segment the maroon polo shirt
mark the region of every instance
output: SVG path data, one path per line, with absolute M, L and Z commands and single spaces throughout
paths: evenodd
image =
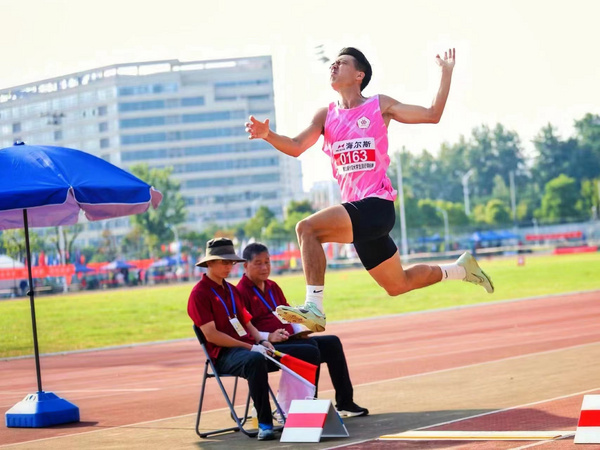
M 228 319 L 234 315 L 234 310 L 231 295 L 233 293 L 235 304 L 236 315 L 239 321 L 244 327 L 248 331 L 245 325 L 253 318 L 246 309 L 239 293 L 235 286 L 225 282 L 227 286 L 231 287 L 231 291 L 230 290 L 216 283 L 204 274 L 200 281 L 195 285 L 190 294 L 188 302 L 188 314 L 191 318 L 196 326 L 200 327 L 203 325 L 214 321 L 216 329 L 240 341 L 251 344 L 255 344 L 254 338 L 249 334 L 240 337 Z M 221 347 L 215 345 L 207 341 L 207 348 L 212 359 L 217 359 Z
M 288 324 L 284 324 L 276 317 L 272 313 L 278 305 L 288 305 L 287 301 L 280 287 L 274 281 L 267 279 L 265 282 L 265 292 L 261 290 L 244 274 L 238 283 L 237 288 L 242 298 L 246 308 L 252 316 L 252 323 L 257 330 L 270 333 L 278 329 L 283 328 L 290 334 L 294 333 L 292 325 Z M 273 304 L 274 299 L 275 305 Z

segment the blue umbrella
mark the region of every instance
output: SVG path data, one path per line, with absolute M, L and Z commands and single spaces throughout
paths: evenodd
M 75 272 L 78 273 L 84 273 L 95 272 L 95 270 L 83 264 L 75 264 Z
M 128 269 L 135 268 L 136 266 L 125 261 L 121 260 L 115 260 L 101 267 L 102 270 L 113 270 Z
M 418 243 L 419 243 L 440 242 L 444 240 L 442 239 L 438 233 L 428 237 L 422 236 L 417 239 Z
M 149 266 L 153 268 L 162 267 L 168 267 L 183 263 L 183 261 L 181 258 L 179 259 L 172 257 L 166 257 L 154 262 Z
M 162 194 L 140 179 L 100 158 L 75 149 L 50 146 L 31 146 L 16 142 L 14 146 L 0 150 L 0 230 L 24 227 L 29 275 L 29 291 L 38 392 L 29 395 L 6 413 L 6 426 L 25 427 L 41 427 L 80 420 L 78 408 L 68 402 L 42 390 L 31 265 L 31 256 L 28 227 L 41 227 L 77 224 L 82 211 L 88 220 L 93 221 L 146 212 L 151 205 L 156 209 L 162 200 Z
M 146 211 L 151 203 L 155 209 L 159 204 L 163 195 L 137 177 L 95 156 L 78 150 L 49 146 L 13 145 L 15 146 L 0 150 L 0 166 L 2 173 L 0 180 L 0 229 L 24 228 L 23 217 L 23 210 L 27 209 L 29 227 L 40 227 L 66 225 L 71 225 L 78 222 L 80 210 L 84 212 L 87 219 L 93 221 L 141 213 Z

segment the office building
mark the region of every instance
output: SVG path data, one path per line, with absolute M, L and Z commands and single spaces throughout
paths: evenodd
M 188 215 L 186 228 L 200 230 L 209 224 L 232 225 L 249 219 L 260 205 L 268 206 L 280 219 L 288 202 L 302 197 L 301 170 L 299 161 L 280 153 L 261 140 L 248 140 L 243 124 L 250 114 L 271 118 L 272 129 L 276 128 L 272 63 L 270 56 L 186 62 L 172 60 L 118 64 L 0 90 L 0 146 L 10 146 L 16 139 L 30 144 L 66 146 L 87 151 L 127 170 L 138 163 L 146 163 L 152 168 L 173 167 L 173 179 L 179 180 Z M 111 226 L 122 231 L 128 228 L 129 218 L 115 219 Z M 89 224 L 88 229 L 97 230 L 107 224 Z

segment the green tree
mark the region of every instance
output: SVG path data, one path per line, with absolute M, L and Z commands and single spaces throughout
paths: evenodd
M 255 238 L 256 240 L 260 240 L 263 234 L 263 230 L 268 226 L 271 220 L 275 218 L 275 214 L 266 206 L 260 206 L 253 217 L 246 222 L 244 229 L 246 236 Z
M 534 213 L 537 206 L 534 202 L 527 198 L 518 202 L 516 206 L 516 212 L 518 222 L 531 221 L 534 217 Z
M 156 209 L 150 208 L 146 213 L 131 216 L 132 222 L 140 227 L 143 231 L 145 243 L 151 254 L 158 250 L 161 243 L 165 243 L 174 239 L 174 234 L 170 227 L 175 226 L 184 222 L 186 217 L 185 204 L 184 200 L 180 192 L 180 183 L 171 178 L 172 168 L 158 169 L 149 169 L 148 164 L 140 164 L 131 167 L 131 172 L 161 192 L 163 196 L 162 204 Z
M 283 223 L 281 224 L 287 235 L 288 236 L 284 239 L 289 242 L 296 242 L 296 233 L 295 229 L 298 222 L 314 213 L 315 211 L 308 200 L 301 201 L 292 201 L 287 205 L 285 217 Z M 273 224 L 274 229 L 279 233 L 278 227 Z
M 308 215 L 313 214 L 315 211 L 308 200 L 296 201 L 292 200 L 288 205 L 286 210 L 287 214 L 291 214 L 296 213 L 304 214 L 308 213 Z
M 83 256 L 85 264 L 86 263 L 92 261 L 93 261 L 94 256 L 98 253 L 98 247 L 94 246 L 87 246 L 80 249 L 81 255 Z M 101 260 L 104 261 L 106 260 Z
M 6 254 L 16 260 L 26 260 L 26 246 L 25 233 L 24 229 L 11 229 L 2 231 L 2 245 L 6 252 Z M 43 249 L 43 242 L 38 234 L 29 230 L 30 249 L 32 253 L 38 252 Z
M 469 219 L 466 215 L 464 209 L 464 204 L 455 202 L 438 202 L 438 205 L 447 212 L 448 216 L 448 220 L 449 226 L 457 227 L 461 227 L 469 225 Z
M 600 115 L 597 115 L 588 113 L 581 119 L 575 122 L 576 136 L 580 145 L 589 147 L 600 160 Z
M 494 129 L 490 129 L 486 124 L 473 129 L 471 138 L 466 153 L 467 167 L 475 168 L 475 173 L 472 179 L 472 191 L 475 196 L 488 197 L 492 195 L 495 177 L 499 175 L 508 186 L 511 171 L 520 176 L 525 164 L 519 137 L 516 133 L 505 129 L 501 124 L 497 124 Z
M 512 222 L 510 209 L 508 205 L 501 200 L 497 199 L 491 199 L 487 204 L 485 210 L 485 219 L 488 224 L 493 225 L 504 225 L 508 224 Z
M 438 229 L 443 226 L 443 219 L 441 214 L 438 210 L 438 205 L 436 201 L 429 199 L 418 200 L 418 206 L 420 211 L 420 215 L 423 221 L 422 227 L 426 229 L 430 233 L 434 230 Z
M 575 122 L 576 138 L 578 145 L 578 150 L 572 162 L 576 179 L 580 180 L 596 178 L 600 176 L 600 115 L 595 115 L 587 113 L 582 119 Z
M 558 136 L 557 131 L 550 123 L 538 133 L 533 142 L 536 152 L 532 172 L 534 180 L 540 190 L 543 191 L 548 182 L 556 178 L 561 174 L 572 175 L 574 169 L 572 166 L 573 158 L 573 154 L 577 152 L 577 141 L 574 139 L 563 140 Z
M 213 235 L 209 235 L 207 228 L 201 232 L 193 231 L 184 231 L 180 233 L 180 237 L 182 242 L 182 246 L 181 251 L 195 256 L 201 253 L 204 249 L 207 241 L 211 239 Z
M 90 262 L 105 262 L 115 260 L 118 254 L 118 250 L 115 239 L 109 229 L 103 229 L 101 233 L 101 242 L 93 256 Z
M 440 149 L 439 158 L 441 168 L 440 173 L 441 178 L 440 183 L 441 197 L 447 201 L 463 203 L 464 198 L 463 195 L 462 176 L 470 169 L 465 163 L 469 147 L 467 140 L 461 135 L 458 142 L 453 144 L 443 143 Z
M 479 204 L 475 205 L 471 212 L 474 221 L 476 225 L 483 225 L 487 224 L 487 212 L 486 205 L 484 204 Z
M 59 255 L 62 253 L 61 248 L 61 233 L 65 252 L 64 262 L 73 262 L 75 255 L 73 251 L 74 244 L 76 239 L 83 229 L 82 225 L 78 224 L 70 226 L 54 227 L 55 235 L 49 239 L 50 242 L 56 250 Z
M 392 155 L 388 175 L 394 188 L 398 190 L 397 160 L 400 158 L 403 174 L 403 185 L 406 192 L 410 191 L 414 197 L 418 199 L 435 198 L 441 198 L 448 199 L 449 189 L 451 189 L 452 183 L 449 187 L 447 174 L 439 159 L 434 156 L 426 150 L 417 155 L 413 155 L 403 148 L 401 152 L 397 152 Z
M 501 199 L 504 201 L 510 201 L 510 192 L 509 188 L 502 177 L 499 175 L 495 175 L 493 182 L 492 197 Z
M 551 221 L 558 221 L 570 218 L 580 217 L 580 213 L 577 209 L 576 205 L 579 198 L 579 194 L 576 181 L 572 178 L 562 174 L 546 184 L 545 192 L 542 201 L 541 207 L 537 214 L 538 218 L 545 219 Z
M 292 213 L 288 212 L 283 224 L 284 229 L 288 232 L 288 239 L 291 241 L 296 241 L 296 233 L 295 229 L 298 222 L 312 214 L 308 212 L 303 212 L 293 211 Z
M 285 228 L 284 224 L 277 220 L 273 218 L 264 231 L 264 238 L 271 243 L 275 244 L 275 248 L 279 247 L 283 243 L 295 239 L 290 234 L 289 230 Z
M 143 231 L 140 226 L 136 225 L 131 228 L 131 229 L 123 238 L 121 242 L 121 249 L 123 254 L 128 255 L 136 259 L 141 259 L 149 257 L 149 252 L 147 248 L 144 244 Z
M 426 221 L 422 214 L 421 210 L 419 207 L 419 201 L 410 190 L 406 192 L 405 191 L 404 200 L 405 219 L 407 228 L 419 228 L 426 225 Z M 397 217 L 395 225 L 400 233 L 399 204 L 399 199 L 397 198 L 395 202 L 395 209 Z
M 595 218 L 599 217 L 600 213 L 600 203 L 599 198 L 600 192 L 600 179 L 595 180 L 584 180 L 581 187 L 580 198 L 577 202 L 576 207 L 582 218 L 590 217 Z

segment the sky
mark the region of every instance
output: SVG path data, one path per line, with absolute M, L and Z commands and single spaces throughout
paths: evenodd
M 329 0 L 269 0 L 241 1 L 171 0 L 165 3 L 136 0 L 0 0 L 3 40 L 0 79 L 0 89 L 116 63 L 170 59 L 189 61 L 272 54 L 277 128 L 278 133 L 294 136 L 306 127 L 317 109 L 338 98 L 329 85 L 328 66 L 317 59 L 316 47 L 322 44 L 325 55 L 333 60 L 340 48 L 351 45 L 362 50 L 373 65 L 373 78 L 363 95 L 386 94 L 404 103 L 429 106 L 439 86 L 439 70 L 434 57 L 451 47 L 456 48 L 456 63 L 449 100 L 439 125 L 390 124 L 390 153 L 404 148 L 416 153 L 424 149 L 436 154 L 443 142 L 454 143 L 462 136 L 468 137 L 475 126 L 500 124 L 518 133 L 528 154 L 533 153 L 532 139 L 548 122 L 556 126 L 563 138 L 573 134 L 573 122 L 588 113 L 600 114 L 600 65 L 597 24 L 600 8 L 598 0 L 494 0 L 394 0 L 345 1 Z M 301 156 L 305 190 L 318 181 L 332 179 L 329 162 L 321 150 L 322 140 Z

